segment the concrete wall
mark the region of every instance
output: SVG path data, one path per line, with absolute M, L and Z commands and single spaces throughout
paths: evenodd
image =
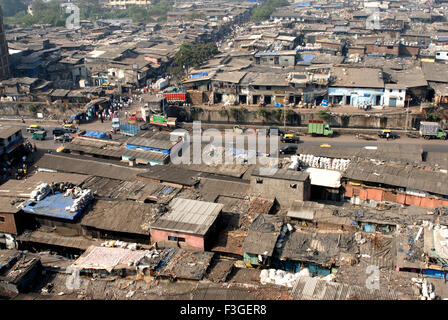
M 378 114 L 356 114 L 352 115 L 342 114 L 334 114 L 328 122 L 333 127 L 385 129 L 383 128 L 398 129 L 406 127 L 406 114 L 404 111 L 393 114 L 383 115 L 379 112 Z M 195 112 L 193 115 L 188 109 L 184 121 L 195 120 L 211 123 L 218 123 L 233 124 L 237 122 L 241 124 L 260 125 L 269 125 L 274 124 L 279 125 L 283 124 L 282 118 L 277 116 L 275 112 L 280 112 L 281 117 L 281 108 L 270 108 L 271 113 L 265 117 L 257 115 L 256 111 L 246 109 L 242 117 L 237 120 L 231 116 L 229 109 L 227 109 L 227 113 L 223 112 L 216 108 L 212 109 L 208 109 L 202 108 L 201 112 Z M 286 125 L 293 126 L 306 126 L 309 120 L 319 120 L 317 113 L 301 113 L 299 109 L 289 109 L 294 112 L 293 116 L 287 118 Z M 423 119 L 423 115 L 419 114 L 409 114 L 409 126 L 414 127 Z
M 191 247 L 196 248 L 203 250 L 205 249 L 204 239 L 202 236 L 183 233 L 180 233 L 169 231 L 154 229 L 150 229 L 151 243 L 157 242 L 162 243 L 173 246 L 177 246 L 177 241 L 169 241 L 168 238 L 170 236 L 182 238 L 185 238 L 185 242 L 178 242 L 180 247 L 187 248 Z
M 349 104 L 353 106 L 357 106 L 365 104 L 371 104 L 375 106 L 384 104 L 384 89 L 362 88 L 357 88 L 335 87 L 330 87 L 328 90 L 328 95 L 330 103 L 337 103 L 332 97 L 337 96 L 342 96 L 343 104 Z M 377 96 L 381 96 L 378 104 L 377 102 Z
M 4 219 L 4 221 L 0 221 L 0 232 L 5 233 L 13 234 L 16 235 L 17 233 L 17 229 L 14 217 L 14 214 L 8 213 L 0 213 L 0 217 Z
M 268 177 L 259 177 L 251 176 L 250 191 L 253 194 L 259 194 L 262 196 L 275 197 L 282 208 L 289 208 L 294 200 L 298 200 L 305 201 L 309 200 L 310 196 L 310 181 L 308 178 L 305 182 L 299 181 L 294 181 L 270 178 Z M 263 183 L 257 183 L 257 179 L 261 179 Z M 296 184 L 296 188 L 292 188 L 292 184 Z
M 384 105 L 387 106 L 391 106 L 390 102 L 390 98 L 396 98 L 396 107 L 404 107 L 405 103 L 406 89 L 385 89 L 384 96 Z
M 369 202 L 371 200 L 379 202 L 387 201 L 402 204 L 412 205 L 429 208 L 436 208 L 440 206 L 448 206 L 448 200 L 438 199 L 418 196 L 404 193 L 405 192 L 394 192 L 377 188 L 359 186 L 355 186 L 348 184 L 345 185 L 345 197 L 351 199 L 355 203 Z

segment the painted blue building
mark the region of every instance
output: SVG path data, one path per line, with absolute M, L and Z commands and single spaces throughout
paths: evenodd
M 384 105 L 384 83 L 381 69 L 373 68 L 354 68 L 348 67 L 344 68 L 340 67 L 336 67 L 331 70 L 333 80 L 328 90 L 328 96 L 330 103 L 337 105 L 342 105 L 361 106 L 365 104 L 370 104 L 374 106 L 380 106 Z

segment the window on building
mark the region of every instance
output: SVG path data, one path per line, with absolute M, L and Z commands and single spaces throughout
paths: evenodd
M 271 90 L 273 88 L 270 86 L 266 86 L 266 90 Z
M 254 89 L 259 89 L 259 86 L 254 86 Z
M 1 223 L 5 222 L 5 217 L 4 216 L 0 216 L 0 222 L 3 222 Z
M 297 184 L 290 184 L 290 188 L 297 189 Z
M 256 181 L 258 184 L 262 184 L 263 183 L 263 179 L 257 178 Z
M 171 241 L 184 242 L 187 240 L 184 238 L 180 237 L 168 236 L 168 240 Z
M 400 94 L 402 91 L 401 89 L 398 90 Z

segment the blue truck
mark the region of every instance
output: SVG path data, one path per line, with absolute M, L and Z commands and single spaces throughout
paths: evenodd
M 139 125 L 135 125 L 124 122 L 120 122 L 119 125 L 119 127 L 120 133 L 133 136 L 135 135 L 141 130 Z

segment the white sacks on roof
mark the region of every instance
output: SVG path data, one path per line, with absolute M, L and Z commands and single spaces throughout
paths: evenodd
M 310 175 L 311 184 L 325 187 L 334 188 L 339 188 L 341 185 L 341 179 L 342 175 L 341 172 L 332 170 L 321 169 L 313 168 L 307 168 L 305 171 L 309 173 Z
M 315 168 L 335 170 L 341 171 L 345 171 L 347 168 L 350 162 L 350 160 L 346 159 L 340 159 L 334 158 L 334 159 L 323 157 L 318 157 L 308 154 L 300 154 L 298 157 L 299 160 L 304 163 L 308 166 Z
M 273 284 L 287 287 L 292 288 L 294 283 L 299 277 L 304 276 L 309 277 L 311 276 L 309 270 L 306 268 L 297 273 L 292 273 L 286 272 L 282 270 L 270 269 L 269 270 L 265 269 L 260 272 L 260 283 L 264 285 L 265 284 Z

